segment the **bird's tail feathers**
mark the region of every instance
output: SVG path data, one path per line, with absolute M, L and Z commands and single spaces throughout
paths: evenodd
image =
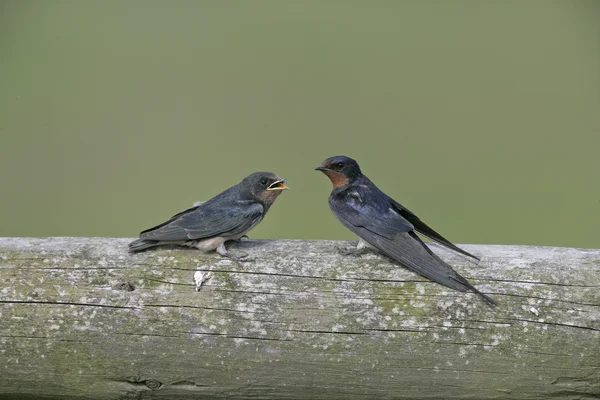
M 473 292 L 481 297 L 485 300 L 488 305 L 493 306 L 498 306 L 498 303 L 490 297 L 480 291 L 471 284 L 464 278 L 461 276 L 457 274 L 457 277 L 451 277 L 449 278 L 464 286 L 462 291 L 467 291 L 469 290 Z
M 129 251 L 132 253 L 139 252 L 156 246 L 160 244 L 160 242 L 155 240 L 151 240 L 137 239 L 129 244 Z

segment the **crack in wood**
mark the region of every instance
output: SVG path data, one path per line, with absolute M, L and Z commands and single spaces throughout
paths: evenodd
M 586 326 L 582 326 L 578 325 L 562 323 L 547 321 L 539 321 L 527 319 L 515 318 L 498 318 L 504 320 L 508 320 L 520 322 L 526 322 L 536 324 L 554 326 L 565 327 L 579 329 L 587 330 L 596 331 L 600 332 L 600 329 Z
M 315 330 L 311 330 L 289 329 L 284 329 L 285 331 L 294 332 L 307 333 L 328 334 L 352 335 L 365 335 L 368 333 L 363 332 L 341 331 L 337 331 Z
M 578 288 L 576 287 L 591 288 L 600 288 L 600 286 L 596 285 L 571 284 L 556 283 L 537 281 L 518 280 L 504 279 L 494 279 L 490 278 L 487 280 L 494 282 L 518 283 L 538 285 L 556 286 L 563 287 L 571 287 Z
M 43 305 L 50 305 L 73 306 L 96 307 L 102 308 L 123 309 L 139 309 L 142 307 L 134 306 L 129 306 L 107 305 L 90 303 L 72 302 L 64 302 L 45 300 L 47 301 L 33 301 L 25 300 L 21 301 L 17 300 L 0 300 L 0 304 L 20 304 Z
M 179 338 L 182 336 L 176 335 L 169 335 L 159 334 L 143 333 L 123 332 L 114 332 L 113 334 L 117 335 L 132 336 L 149 336 L 156 337 L 175 338 Z
M 493 344 L 474 343 L 462 342 L 458 342 L 438 341 L 432 342 L 436 344 L 449 345 L 470 346 L 495 347 L 499 345 Z
M 26 339 L 43 340 L 47 340 L 59 342 L 63 342 L 84 343 L 88 343 L 93 341 L 91 340 L 78 340 L 58 338 L 55 338 L 47 336 L 38 336 L 18 335 L 0 335 L 0 338 Z
M 529 299 L 536 299 L 540 300 L 547 301 L 562 303 L 587 306 L 600 307 L 600 304 L 589 303 L 585 303 L 571 300 L 566 300 L 559 298 L 543 297 L 528 295 L 529 296 L 510 293 L 496 293 L 496 295 L 509 297 L 513 297 Z
M 195 332 L 187 331 L 183 333 L 191 335 L 204 336 L 219 336 L 234 339 L 247 339 L 252 340 L 271 341 L 275 341 L 290 342 L 294 340 L 292 339 L 273 338 L 263 337 L 246 336 L 238 335 L 234 335 L 222 333 L 212 332 Z
M 428 333 L 428 328 L 418 329 L 394 329 L 374 328 L 366 328 L 365 331 L 369 331 L 388 332 L 402 332 L 421 333 Z

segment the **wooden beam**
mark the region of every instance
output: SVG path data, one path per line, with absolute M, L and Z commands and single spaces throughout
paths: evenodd
M 335 247 L 351 247 L 351 242 L 283 240 L 273 241 L 245 241 L 231 245 L 232 254 L 248 253 L 254 261 L 238 264 L 220 256 L 183 248 L 161 249 L 134 255 L 127 254 L 128 239 L 88 238 L 0 238 L 0 398 L 5 399 L 225 399 L 259 398 L 270 399 L 463 399 L 500 399 L 595 398 L 600 394 L 600 250 L 521 246 L 464 245 L 465 249 L 483 258 L 478 264 L 433 245 L 434 250 L 482 291 L 497 300 L 500 307 L 492 308 L 474 294 L 456 292 L 424 280 L 372 252 L 356 257 L 340 255 Z M 197 292 L 194 280 L 197 271 L 213 273 Z

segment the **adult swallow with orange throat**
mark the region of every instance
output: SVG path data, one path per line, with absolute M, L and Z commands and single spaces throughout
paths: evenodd
M 238 184 L 233 186 L 207 201 L 196 205 L 177 214 L 165 222 L 140 233 L 139 238 L 129 244 L 129 252 L 139 252 L 156 246 L 174 244 L 196 248 L 205 252 L 215 250 L 221 255 L 232 258 L 228 253 L 225 246 L 226 241 L 241 239 L 249 231 L 260 223 L 273 203 L 283 190 L 290 189 L 284 184 L 286 180 L 271 172 L 256 172 L 246 177 Z
M 327 159 L 316 169 L 328 176 L 334 186 L 329 199 L 329 204 L 333 213 L 343 225 L 359 236 L 360 240 L 357 249 L 373 247 L 411 271 L 450 288 L 463 292 L 472 291 L 480 296 L 491 305 L 498 305 L 495 301 L 478 290 L 429 249 L 427 245 L 417 236 L 416 231 L 450 249 L 477 260 L 478 258 L 454 245 L 423 222 L 412 212 L 388 196 L 364 175 L 356 161 L 346 156 L 335 156 Z

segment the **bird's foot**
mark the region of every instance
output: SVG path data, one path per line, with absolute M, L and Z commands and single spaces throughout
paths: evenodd
M 365 249 L 358 249 L 354 248 L 348 249 L 341 248 L 336 246 L 337 247 L 335 247 L 339 254 L 346 256 L 350 256 L 357 257 L 365 253 Z
M 256 261 L 252 258 L 250 258 L 248 254 L 242 254 L 239 256 L 234 256 L 229 253 L 228 253 L 224 255 L 223 256 L 234 261 L 238 263 L 247 262 L 253 262 Z
M 243 262 L 250 262 L 255 261 L 247 256 L 249 255 L 247 254 L 243 254 L 239 256 L 234 256 L 229 253 L 226 249 L 224 244 L 223 242 L 216 250 L 218 254 L 231 260 L 239 264 Z

